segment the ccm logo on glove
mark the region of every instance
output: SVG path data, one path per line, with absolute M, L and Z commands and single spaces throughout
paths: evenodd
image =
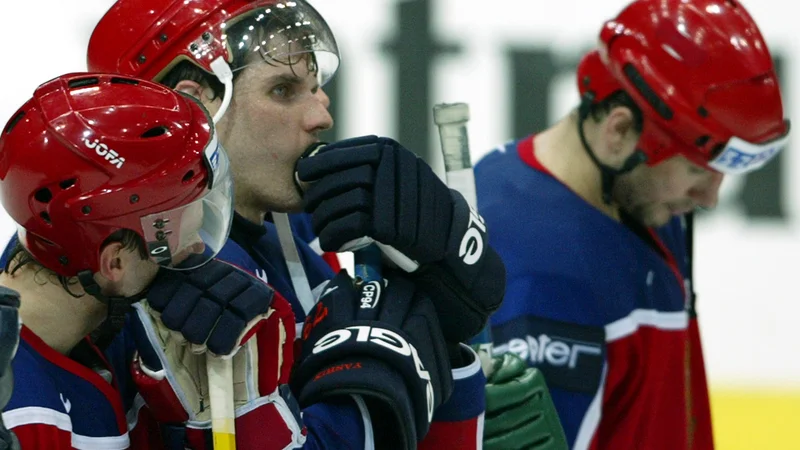
M 434 405 L 434 392 L 429 372 L 425 368 L 419 356 L 417 349 L 397 333 L 387 329 L 368 326 L 351 326 L 344 329 L 335 330 L 328 333 L 318 340 L 313 347 L 312 354 L 318 354 L 344 343 L 353 338 L 353 332 L 357 332 L 355 336 L 355 342 L 367 342 L 378 345 L 395 352 L 404 357 L 412 357 L 417 374 L 426 384 L 428 421 L 432 420 Z

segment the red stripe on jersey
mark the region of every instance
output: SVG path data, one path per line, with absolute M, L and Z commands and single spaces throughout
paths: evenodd
M 160 426 L 154 419 L 151 411 L 145 405 L 139 409 L 137 416 L 137 421 L 135 427 L 129 431 L 129 436 L 131 444 L 130 450 L 166 450 L 163 439 L 160 432 Z
M 338 273 L 341 269 L 341 264 L 336 253 L 332 252 L 324 252 L 321 256 L 324 261 L 331 267 L 334 273 Z
M 94 371 L 87 367 L 54 350 L 32 331 L 23 324 L 20 333 L 20 337 L 26 341 L 33 349 L 53 364 L 82 378 L 93 385 L 102 393 L 114 410 L 120 434 L 125 434 L 127 431 L 127 423 L 119 392 L 114 385 L 108 383 L 104 378 Z M 107 365 L 107 369 L 113 374 L 113 369 Z
M 690 329 L 662 329 L 649 325 L 641 326 L 632 334 L 607 344 L 607 358 L 608 370 L 603 390 L 603 412 L 590 448 L 698 449 L 712 449 L 710 415 L 705 377 L 700 380 L 697 373 L 692 373 L 689 369 L 697 370 L 697 366 L 689 359 L 694 353 L 701 356 L 698 335 L 692 332 L 690 323 Z M 695 387 L 690 392 L 687 388 L 687 380 Z M 689 394 L 692 400 L 687 407 L 686 399 Z M 689 347 L 696 347 L 694 351 L 689 352 Z M 694 437 L 690 440 L 690 428 Z M 591 421 L 587 414 L 585 421 Z
M 689 368 L 686 372 L 686 377 L 690 379 L 687 391 L 688 439 L 688 448 L 692 450 L 714 449 L 713 439 L 709 396 L 702 347 L 697 319 L 691 318 L 689 324 L 689 350 L 688 361 Z
M 37 424 L 29 424 L 16 427 L 12 430 L 19 440 L 21 448 L 25 450 L 52 450 L 73 449 L 71 439 L 72 435 L 70 431 L 63 430 L 53 425 Z
M 235 419 L 236 443 L 237 450 L 275 450 L 287 448 L 294 440 L 293 433 L 278 410 L 275 403 L 265 403 Z M 189 447 L 194 450 L 213 450 L 205 444 L 209 442 L 207 438 L 210 434 L 210 428 L 198 428 L 186 427 L 186 435 Z
M 431 423 L 429 431 L 425 437 L 418 445 L 418 450 L 437 450 L 443 448 L 454 448 L 466 450 L 475 450 L 482 448 L 481 444 L 483 437 L 483 415 L 466 421 L 450 422 L 446 422 L 436 421 Z

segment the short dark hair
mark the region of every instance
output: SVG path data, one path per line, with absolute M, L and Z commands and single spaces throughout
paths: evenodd
M 18 239 L 14 246 L 8 254 L 5 266 L 2 270 L 6 273 L 13 275 L 18 271 L 25 266 L 35 267 L 37 274 L 44 273 L 49 277 L 55 278 L 65 291 L 75 298 L 79 298 L 83 294 L 75 294 L 70 288 L 79 282 L 76 277 L 69 277 L 58 274 L 54 271 L 45 267 L 35 259 L 21 243 Z M 128 229 L 121 229 L 111 234 L 101 245 L 101 249 L 112 243 L 121 243 L 124 250 L 134 250 L 138 251 L 140 257 L 144 259 L 148 257 L 146 246 L 141 236 L 137 233 Z
M 618 90 L 604 98 L 602 101 L 592 104 L 589 111 L 589 116 L 596 122 L 598 122 L 608 115 L 611 110 L 616 107 L 625 107 L 631 110 L 634 118 L 634 129 L 637 133 L 641 133 L 643 129 L 643 114 L 641 110 L 630 95 L 623 90 Z

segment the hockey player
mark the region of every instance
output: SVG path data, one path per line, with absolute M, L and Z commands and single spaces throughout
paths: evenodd
M 18 293 L 9 289 L 0 287 L 0 410 L 4 409 L 11 397 L 13 386 L 13 374 L 11 363 L 19 344 L 19 297 Z M 8 430 L 0 417 L 0 450 L 19 450 L 19 442 L 13 432 Z
M 463 198 L 448 191 L 435 174 L 408 150 L 388 138 L 366 137 L 339 142 L 298 160 L 321 131 L 333 125 L 322 86 L 334 74 L 339 62 L 335 40 L 323 18 L 304 1 L 184 0 L 118 0 L 96 26 L 89 44 L 88 68 L 150 78 L 200 99 L 217 120 L 221 142 L 231 154 L 233 175 L 236 182 L 236 211 L 230 240 L 218 256 L 266 280 L 289 300 L 299 324 L 310 306 L 294 264 L 284 261 L 275 225 L 262 222 L 265 214 L 299 210 L 304 206 L 312 214 L 314 230 L 324 251 L 346 250 L 351 242 L 367 235 L 393 247 L 422 266 L 410 278 L 434 299 L 454 369 L 454 392 L 451 400 L 436 411 L 429 435 L 420 445 L 446 445 L 462 448 L 475 447 L 483 401 L 483 377 L 474 352 L 459 344 L 478 332 L 490 313 L 499 306 L 504 278 L 502 263 L 488 244 L 467 260 L 458 248 L 467 235 L 485 239 L 483 227 L 476 227 Z M 306 277 L 316 292 L 334 274 L 308 246 L 297 242 Z M 351 421 L 364 434 L 362 410 L 354 403 L 335 411 L 304 415 L 305 426 L 332 427 L 333 416 Z M 303 198 L 295 183 L 295 174 L 309 189 Z
M 104 448 L 204 448 L 209 415 L 205 355 L 182 343 L 165 327 L 188 306 L 192 312 L 182 332 L 185 339 L 196 337 L 211 351 L 233 357 L 238 448 L 357 448 L 369 443 L 381 448 L 415 448 L 417 439 L 425 435 L 433 413 L 453 390 L 447 347 L 432 300 L 402 272 L 386 270 L 385 283 L 356 285 L 344 271 L 328 282 L 303 330 L 303 341 L 295 364 L 293 318 L 288 303 L 265 283 L 235 267 L 212 259 L 225 242 L 231 223 L 233 200 L 228 158 L 215 135 L 210 116 L 195 99 L 151 82 L 111 74 L 69 74 L 43 84 L 9 121 L 0 139 L 0 202 L 19 226 L 19 240 L 0 278 L 3 288 L 12 288 L 21 295 L 22 342 L 12 366 L 17 383 L 3 414 L 3 422 L 17 434 L 24 449 Z M 115 323 L 135 303 L 136 314 L 128 315 L 127 325 L 102 353 L 86 336 L 102 324 Z M 304 404 L 305 428 L 286 385 L 292 369 L 291 386 Z M 365 413 L 360 423 L 348 421 L 350 403 Z M 176 441 L 176 416 L 186 423 L 182 441 Z M 317 414 L 330 416 L 326 426 L 313 426 Z M 230 333 L 235 334 L 237 349 L 225 348 Z M 6 398 L 8 374 L 2 373 L 2 401 Z M 16 315 L 3 330 L 17 331 Z M 15 293 L 0 292 L 16 303 Z
M 714 208 L 723 175 L 748 173 L 761 167 L 786 146 L 790 124 L 784 120 L 781 94 L 770 52 L 755 22 L 737 0 L 637 0 L 602 27 L 599 48 L 586 54 L 577 68 L 577 84 L 582 99 L 579 107 L 552 127 L 509 144 L 489 154 L 475 166 L 479 209 L 493 232 L 491 241 L 508 267 L 507 289 L 503 307 L 491 318 L 496 350 L 515 352 L 544 373 L 572 449 L 709 449 L 713 447 L 707 387 L 691 280 L 691 212 L 696 208 Z
M 24 449 L 110 448 L 149 448 L 149 415 L 135 417 L 138 408 L 130 390 L 129 363 L 114 367 L 86 337 L 120 306 L 140 299 L 159 270 L 191 269 L 209 260 L 225 244 L 232 212 L 232 187 L 225 154 L 214 137 L 208 115 L 198 102 L 153 83 L 108 75 L 74 74 L 60 77 L 41 85 L 7 123 L 0 138 L 0 202 L 18 226 L 19 243 L 12 249 L 0 278 L 0 284 L 20 294 L 21 342 L 13 363 L 14 391 L 2 414 L 5 425 L 16 433 Z

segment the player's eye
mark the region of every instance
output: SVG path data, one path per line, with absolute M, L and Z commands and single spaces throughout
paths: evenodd
M 294 93 L 294 87 L 288 84 L 284 83 L 276 86 L 271 89 L 270 94 L 275 97 L 281 100 L 289 100 L 293 97 Z
M 692 164 L 689 167 L 689 173 L 693 175 L 703 175 L 709 172 L 705 169 L 699 166 Z

